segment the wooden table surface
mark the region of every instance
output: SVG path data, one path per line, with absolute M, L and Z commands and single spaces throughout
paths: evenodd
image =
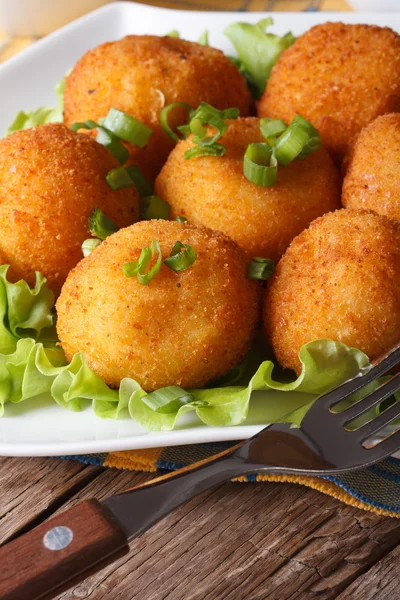
M 292 484 L 227 483 L 185 505 L 132 544 L 130 554 L 57 598 L 67 600 L 88 598 L 92 600 L 338 600 L 400 600 L 400 520 L 384 518 L 352 508 L 315 491 Z M 5 542 L 43 522 L 52 515 L 84 498 L 94 496 L 101 498 L 148 479 L 152 476 L 83 465 L 74 461 L 45 458 L 28 459 L 0 458 L 0 542 Z M 32 38 L 0 37 L 0 62 L 32 43 Z M 323 0 L 323 8 L 346 8 L 342 0 Z M 159 1 L 153 4 L 182 6 L 182 0 Z M 283 8 L 294 7 L 295 2 L 287 2 Z M 209 0 L 203 0 L 202 5 L 212 6 Z M 246 4 L 256 7 L 257 0 Z M 222 5 L 229 8 L 230 1 Z

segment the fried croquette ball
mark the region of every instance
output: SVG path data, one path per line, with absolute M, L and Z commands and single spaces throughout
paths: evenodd
M 298 353 L 303 344 L 318 339 L 328 338 L 362 350 L 372 360 L 389 350 L 400 340 L 400 223 L 390 220 L 371 211 L 360 211 L 344 209 L 319 218 L 293 241 L 278 265 L 275 274 L 270 280 L 263 307 L 263 319 L 266 332 L 279 362 L 284 366 L 300 373 L 301 369 Z
M 90 234 L 87 221 L 94 208 L 98 207 L 119 226 L 127 226 L 138 219 L 138 195 L 134 188 L 113 191 L 106 181 L 106 174 L 118 164 L 106 148 L 88 136 L 74 133 L 62 124 L 48 124 L 15 133 L 0 141 L 0 254 L 2 262 L 11 264 L 10 273 L 14 279 L 24 278 L 32 285 L 35 280 L 35 271 L 41 271 L 47 278 L 49 286 L 58 294 L 69 272 L 82 258 L 81 244 Z
M 172 152 L 156 181 L 156 193 L 171 205 L 172 217 L 185 216 L 191 224 L 207 226 L 223 232 L 238 242 L 250 256 L 261 256 L 278 260 L 294 237 L 309 225 L 311 221 L 325 213 L 340 207 L 340 187 L 339 176 L 327 151 L 323 149 L 311 154 L 304 160 L 295 160 L 286 167 L 279 166 L 277 184 L 270 188 L 260 187 L 250 182 L 243 173 L 243 157 L 249 143 L 265 141 L 260 132 L 259 119 L 251 117 L 231 121 L 227 132 L 219 141 L 228 149 L 223 157 L 209 156 L 185 159 L 183 154 L 194 145 L 190 139 L 179 142 Z
M 223 375 L 242 360 L 250 346 L 259 316 L 259 291 L 257 281 L 247 279 L 247 260 L 245 254 L 237 244 L 221 233 L 176 222 L 154 220 L 140 222 L 111 236 L 76 267 L 69 275 L 57 304 L 58 321 L 57 328 L 61 344 L 69 360 L 77 352 L 83 352 L 89 366 L 111 386 L 117 386 L 124 377 L 135 378 L 147 392 L 165 386 L 178 385 L 187 388 L 198 387 Z M 142 248 L 149 247 L 152 240 L 158 240 L 164 260 L 169 254 L 177 240 L 190 245 L 198 255 L 196 261 L 184 271 L 175 272 L 163 264 L 159 272 L 148 285 L 142 285 L 136 277 L 126 277 L 122 269 L 124 264 L 138 259 Z
M 103 44 L 91 50 L 82 57 L 66 80 L 64 107 L 64 119 L 67 124 L 92 119 L 96 121 L 107 114 L 110 108 L 116 108 L 130 114 L 153 129 L 153 133 L 145 149 L 130 148 L 132 158 L 149 178 L 154 179 L 159 172 L 174 144 L 161 127 L 158 116 L 163 106 L 176 102 L 185 102 L 196 109 L 202 100 L 219 109 L 238 107 L 243 115 L 248 115 L 251 108 L 252 101 L 245 79 L 227 57 L 219 50 L 177 38 L 145 35 L 139 36 L 130 35 L 118 41 Z M 185 110 L 170 114 L 171 125 L 176 118 L 181 123 L 187 119 L 187 114 Z
M 343 185 L 342 196 L 342 202 L 345 207 L 356 209 L 371 209 L 390 218 L 400 220 L 400 182 L 399 175 L 400 153 L 400 114 L 390 114 L 379 117 L 362 130 L 346 162 L 347 172 Z
M 335 23 L 326 23 L 312 28 L 296 40 L 294 44 L 283 52 L 273 70 L 266 89 L 258 105 L 258 115 L 279 118 L 289 122 L 298 114 L 310 121 L 318 130 L 325 146 L 337 160 L 341 160 L 362 128 L 379 115 L 400 111 L 400 36 L 391 29 L 376 26 Z

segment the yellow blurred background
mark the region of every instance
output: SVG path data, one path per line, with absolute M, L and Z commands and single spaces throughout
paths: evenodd
M 323 11 L 346 11 L 351 10 L 349 6 L 345 0 L 142 0 L 142 4 L 148 4 L 161 7 L 185 10 L 228 11 L 238 11 L 242 12 L 251 11 L 314 11 L 318 10 Z M 0 30 L 0 62 L 3 62 L 19 52 L 34 42 L 38 38 L 35 36 L 13 36 Z

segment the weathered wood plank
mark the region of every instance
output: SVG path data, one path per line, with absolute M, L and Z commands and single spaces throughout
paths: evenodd
M 58 459 L 40 458 L 12 458 L 0 457 L 0 488 L 1 492 L 0 515 L 0 543 L 3 543 L 17 532 L 28 528 L 30 524 L 39 522 L 53 513 L 63 502 L 93 479 L 102 469 L 88 466 L 72 461 L 63 461 Z
M 268 484 L 239 484 L 229 483 L 207 493 L 183 506 L 133 543 L 130 554 L 61 596 L 57 600 L 92 597 L 98 600 L 203 600 L 208 597 L 217 600 L 265 600 L 333 600 L 361 574 L 400 543 L 400 523 L 351 508 L 311 490 L 292 485 Z M 107 471 L 99 476 L 67 504 L 71 505 L 79 499 L 94 495 L 100 497 L 132 484 L 132 474 Z
M 338 600 L 400 600 L 400 547 L 397 547 L 351 585 L 336 599 Z

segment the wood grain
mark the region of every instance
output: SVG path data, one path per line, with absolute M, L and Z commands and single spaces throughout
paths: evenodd
M 400 589 L 399 561 L 400 522 L 357 510 L 312 490 L 293 485 L 255 483 L 251 484 L 229 483 L 200 496 L 182 507 L 133 543 L 129 554 L 71 589 L 57 596 L 57 600 L 75 600 L 83 597 L 98 600 L 288 600 L 398 600 L 391 590 Z M 0 460 L 0 488 L 2 492 L 0 530 L 6 538 L 30 526 L 30 522 L 41 522 L 86 498 L 96 497 L 100 499 L 152 478 L 150 474 L 86 467 L 75 462 L 52 459 L 4 459 Z M 365 596 L 366 579 L 371 572 L 376 590 L 388 588 L 388 595 Z
M 2 569 L 0 580 L 0 599 L 5 600 L 38 600 L 49 593 L 100 562 L 127 547 L 127 540 L 119 525 L 97 500 L 92 499 L 84 501 L 37 527 L 0 548 L 0 562 Z

